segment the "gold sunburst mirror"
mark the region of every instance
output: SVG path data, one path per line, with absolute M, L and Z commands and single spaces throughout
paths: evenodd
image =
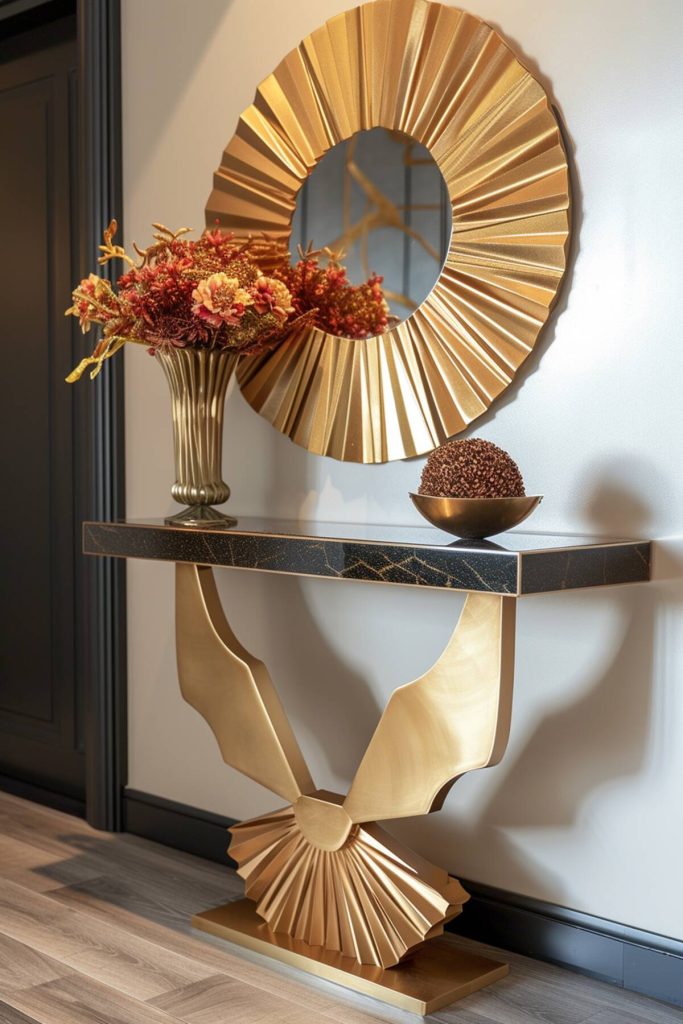
M 319 163 L 338 144 L 378 128 L 410 142 L 433 159 L 443 179 L 451 219 L 443 253 L 437 252 L 436 281 L 422 302 L 408 305 L 401 321 L 383 334 L 359 342 L 307 327 L 272 353 L 243 360 L 237 376 L 247 401 L 283 433 L 312 452 L 347 461 L 378 463 L 427 453 L 484 413 L 509 384 L 537 342 L 558 293 L 566 267 L 570 222 L 570 186 L 567 160 L 559 127 L 545 90 L 491 26 L 462 10 L 426 0 L 374 0 L 331 19 L 301 42 L 258 87 L 253 105 L 244 112 L 225 151 L 206 209 L 207 225 L 219 223 L 239 236 L 264 233 L 292 247 L 292 225 L 300 192 Z

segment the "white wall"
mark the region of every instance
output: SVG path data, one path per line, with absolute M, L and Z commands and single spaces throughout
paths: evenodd
M 577 252 L 568 288 L 540 351 L 518 385 L 474 430 L 510 450 L 520 463 L 530 490 L 547 496 L 533 523 L 534 530 L 666 537 L 680 533 L 683 498 L 680 447 L 683 414 L 680 168 L 683 162 L 679 80 L 683 8 L 676 0 L 553 0 L 469 0 L 467 7 L 498 27 L 551 89 L 568 125 L 578 177 L 576 197 Z M 683 779 L 683 590 L 675 578 L 650 585 L 525 599 L 519 604 L 516 695 L 510 748 L 501 766 L 462 779 L 439 814 L 395 825 L 396 831 L 453 873 L 658 932 L 683 937 L 681 784 Z M 214 167 L 257 83 L 302 36 L 348 5 L 348 0 L 201 0 L 123 0 L 125 226 L 128 240 L 147 240 L 150 220 L 201 228 Z M 461 603 L 457 595 L 224 571 L 219 574 L 224 601 L 237 633 L 271 668 L 320 787 L 345 789 L 389 691 L 426 668 L 444 647 Z M 278 800 L 223 765 L 207 725 L 179 696 L 174 662 L 172 565 L 130 562 L 129 581 L 130 781 L 132 787 L 231 816 L 249 816 L 276 807 Z M 339 464 L 296 448 L 232 393 L 227 405 L 225 476 L 233 488 L 232 512 L 382 523 L 418 522 L 405 493 L 418 481 L 421 459 L 374 468 Z M 172 509 L 169 488 L 173 478 L 169 404 L 161 371 L 137 349 L 126 354 L 128 514 L 132 517 L 159 517 Z M 673 556 L 659 574 L 680 576 Z

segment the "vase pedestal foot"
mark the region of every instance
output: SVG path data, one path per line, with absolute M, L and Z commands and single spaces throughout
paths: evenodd
M 174 515 L 166 517 L 164 521 L 169 525 L 181 525 L 191 527 L 206 525 L 229 528 L 237 525 L 238 520 L 234 517 L 221 512 L 214 507 L 205 505 L 187 506 Z
M 256 912 L 253 900 L 244 899 L 195 915 L 192 919 L 193 927 L 296 968 L 405 1010 L 424 1015 L 450 1004 L 504 977 L 509 971 L 508 964 L 461 951 L 446 937 L 429 940 L 405 961 L 391 968 L 363 965 L 336 952 L 312 946 L 283 934 L 273 932 Z

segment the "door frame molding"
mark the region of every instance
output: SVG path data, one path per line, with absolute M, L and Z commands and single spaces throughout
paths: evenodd
M 122 359 L 111 360 L 97 379 L 78 389 L 77 438 L 84 439 L 78 455 L 80 487 L 76 495 L 78 593 L 76 599 L 79 658 L 84 704 L 84 723 L 86 770 L 86 818 L 96 828 L 117 831 L 122 827 L 122 796 L 127 777 L 127 708 L 126 571 L 124 559 L 86 559 L 81 552 L 81 524 L 84 520 L 111 521 L 125 516 L 124 368 Z M 93 265 L 104 228 L 114 216 L 121 226 L 123 210 L 121 96 L 121 21 L 120 0 L 77 0 L 77 28 L 80 74 L 80 276 L 85 276 Z M 99 272 L 111 275 L 110 264 Z

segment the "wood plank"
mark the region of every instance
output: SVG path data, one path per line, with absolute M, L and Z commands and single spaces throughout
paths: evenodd
M 590 1018 L 585 1024 L 644 1024 L 648 1019 L 635 1012 L 627 1013 L 622 1010 L 604 1010 L 595 1016 Z M 669 1014 L 666 1024 L 680 1024 L 683 1019 L 683 1010 L 678 1010 L 672 1007 L 667 1007 L 660 1004 L 660 1009 Z
M 192 882 L 209 901 L 207 907 L 230 898 L 229 887 L 234 884 L 234 873 L 226 866 L 210 864 L 207 871 L 204 862 L 190 855 L 167 856 L 162 847 L 129 836 L 113 835 L 93 830 L 82 821 L 43 807 L 37 819 L 24 808 L 8 812 L 0 807 L 0 834 L 34 847 L 51 855 L 74 861 L 83 871 L 83 877 L 106 874 L 112 874 L 123 877 L 146 868 L 156 875 L 161 871 L 176 880 L 180 890 Z
M 80 835 L 97 840 L 99 848 L 107 844 L 107 855 L 112 856 L 121 845 L 127 849 L 136 850 L 145 861 L 154 858 L 178 864 L 183 870 L 205 879 L 222 877 L 227 866 L 227 850 L 229 837 L 226 831 L 226 862 L 225 866 L 125 833 L 109 833 L 93 829 L 82 819 L 50 807 L 33 803 L 9 793 L 0 790 L 0 832 L 4 831 L 2 824 L 5 818 L 14 831 L 20 832 L 24 841 L 33 841 L 43 846 L 46 840 L 60 843 L 60 849 L 73 849 L 73 839 Z
M 0 883 L 0 932 L 25 944 L 67 966 L 75 967 L 82 973 L 137 998 L 145 1000 L 208 976 L 214 973 L 196 961 L 177 954 L 112 924 L 106 927 L 89 915 L 65 908 L 44 895 L 31 892 L 3 879 Z
M 12 993 L 5 997 L 7 1003 L 15 1009 L 26 1015 L 26 1018 L 39 1024 L 178 1024 L 172 1016 L 83 976 L 75 975 L 43 984 L 30 989 Z
M 0 790 L 0 812 L 5 813 L 9 811 L 16 813 L 21 813 L 33 815 L 35 810 L 35 815 L 38 816 L 43 812 L 50 814 L 59 816 L 63 821 L 73 821 L 87 828 L 87 824 L 83 819 L 49 807 L 46 805 L 38 804 L 21 797 L 15 795 L 4 790 Z
M 0 934 L 0 994 L 28 988 L 72 974 L 71 970 L 63 965 L 26 945 L 4 935 Z
M 0 1024 L 37 1024 L 35 1018 L 27 1016 L 19 1010 L 0 1000 Z
M 499 1024 L 499 1022 L 479 1011 L 471 1009 L 472 998 L 468 998 L 457 1003 L 459 1010 L 457 1018 L 450 1016 L 445 1016 L 446 1010 L 437 1011 L 434 1015 L 431 1015 L 424 1020 L 430 1024 L 439 1024 L 446 1021 L 450 1024 L 452 1020 L 457 1020 L 457 1024 Z M 525 1020 L 525 1024 L 540 1024 L 537 1018 L 528 1014 Z M 551 1024 L 551 1020 L 543 1023 L 546 1024 Z
M 153 1000 L 151 1004 L 190 1024 L 223 1024 L 227 1019 L 233 1024 L 320 1024 L 320 1016 L 318 1012 L 284 1000 L 273 993 L 247 986 L 237 980 L 220 975 L 174 993 L 168 993 Z
M 67 886 L 50 891 L 49 898 L 56 903 L 90 914 L 108 924 L 114 923 L 156 942 L 164 941 L 188 955 L 187 950 L 194 950 L 202 956 L 211 956 L 211 949 L 204 950 L 191 927 L 191 914 L 197 910 L 198 903 L 191 894 L 175 894 L 172 885 L 162 879 L 149 885 L 139 877 L 125 879 L 103 876 L 96 879 L 90 879 L 76 885 Z M 220 953 L 215 954 L 220 961 Z
M 30 844 L 0 833 L 0 871 L 3 877 L 33 891 L 42 892 L 76 883 L 88 878 L 98 877 L 99 872 L 94 866 L 91 870 L 78 862 L 78 858 L 65 858 L 63 852 L 48 852 Z
M 164 861 L 178 863 L 188 870 L 196 871 L 205 879 L 212 878 L 219 879 L 224 878 L 226 869 L 230 876 L 236 874 L 228 861 L 227 851 L 231 837 L 226 830 L 226 858 L 224 864 L 210 861 L 186 852 L 162 845 L 132 834 L 124 833 L 118 837 L 129 847 L 143 850 L 147 853 L 152 852 Z
M 18 799 L 0 792 L 0 834 L 32 846 L 46 853 L 63 856 L 64 860 L 78 856 L 83 852 L 79 847 L 79 842 L 85 845 L 95 838 L 99 838 L 97 848 L 104 848 L 107 844 L 115 842 L 116 837 L 106 833 L 98 833 L 91 829 L 80 819 L 41 806 L 37 812 L 27 811 L 25 801 L 19 801 L 14 807 L 11 802 Z
M 623 990 L 615 989 L 615 993 L 622 997 L 614 1000 L 610 1006 L 610 997 L 611 987 L 603 986 L 608 989 L 607 993 L 600 993 L 598 998 L 603 1008 L 594 1016 L 589 1018 L 586 1024 L 683 1024 L 683 1009 Z
M 504 984 L 517 981 L 524 992 L 540 981 L 555 987 L 567 998 L 587 1001 L 594 1008 L 586 1023 L 592 1022 L 592 1017 L 601 1012 L 611 1012 L 625 1015 L 636 1014 L 639 1024 L 683 1024 L 683 1011 L 669 1005 L 551 964 L 535 960 L 510 952 L 502 952 L 498 948 L 478 943 L 454 935 L 449 938 L 458 947 L 470 949 L 474 946 L 484 955 L 504 956 L 511 965 L 511 972 Z M 487 1014 L 491 1012 L 486 1005 L 486 996 L 499 987 L 500 983 L 493 988 L 480 992 L 467 1000 L 467 1007 L 478 1013 Z M 460 1016 L 455 1016 L 456 1006 L 448 1010 L 439 1011 L 439 1019 L 460 1022 Z
M 596 1012 L 597 1004 L 585 998 L 577 998 L 556 986 L 533 979 L 508 976 L 489 988 L 476 993 L 466 999 L 467 1010 L 475 1017 L 480 1017 L 494 1024 L 583 1024 Z M 461 1024 L 462 1018 L 457 1003 L 434 1014 L 436 1019 L 451 1024 Z
M 261 989 L 274 992 L 298 1005 L 305 1004 L 328 1018 L 347 1024 L 371 1024 L 386 1019 L 375 1015 L 374 1011 L 356 1008 L 350 1001 L 353 997 L 328 995 L 328 985 L 319 987 L 294 980 L 283 970 L 262 966 L 230 951 L 230 947 L 207 934 L 192 931 L 188 914 L 178 912 L 174 894 L 170 889 L 163 898 L 158 886 L 153 894 L 138 880 L 103 878 L 49 892 L 50 899 L 92 914 L 106 925 L 112 922 L 180 954 L 195 958 L 218 974 L 225 974 Z

